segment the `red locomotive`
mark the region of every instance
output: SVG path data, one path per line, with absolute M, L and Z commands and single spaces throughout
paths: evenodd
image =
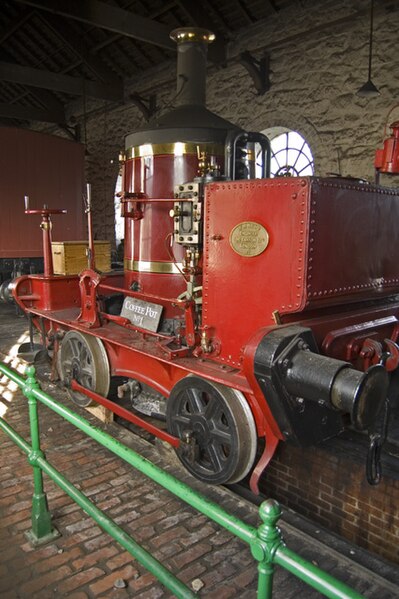
M 81 406 L 96 400 L 173 445 L 186 468 L 199 479 L 216 484 L 241 480 L 251 472 L 251 488 L 256 492 L 258 480 L 281 440 L 310 445 L 338 434 L 350 423 L 358 429 L 372 428 L 385 401 L 399 364 L 399 299 L 399 266 L 395 251 L 399 218 L 399 195 L 392 190 L 343 178 L 269 178 L 270 144 L 263 135 L 246 132 L 208 111 L 204 106 L 205 54 L 211 35 L 206 31 L 181 29 L 173 33 L 178 45 L 178 108 L 127 137 L 123 173 L 122 212 L 125 219 L 124 272 L 101 273 L 96 270 L 92 242 L 88 268 L 78 275 L 56 276 L 52 270 L 48 228 L 44 228 L 45 274 L 20 277 L 14 284 L 13 296 L 42 334 L 44 344 L 53 348 L 54 360 L 72 399 Z M 131 397 L 132 412 L 106 399 L 112 377 L 124 378 L 117 395 Z M 254 153 L 262 161 L 263 177 L 254 179 Z M 167 425 L 154 426 L 144 415 L 163 417 Z M 49 221 L 49 210 L 42 210 L 44 223 Z

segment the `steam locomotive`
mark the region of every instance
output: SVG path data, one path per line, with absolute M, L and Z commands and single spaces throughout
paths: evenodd
M 72 400 L 83 407 L 97 401 L 172 445 L 186 468 L 199 480 L 215 484 L 236 482 L 250 474 L 250 486 L 256 493 L 260 477 L 281 440 L 308 446 L 334 436 L 350 425 L 360 430 L 372 430 L 396 380 L 399 361 L 399 266 L 396 254 L 399 196 L 394 190 L 339 177 L 270 178 L 270 143 L 263 135 L 243 130 L 205 109 L 206 52 L 213 35 L 201 29 L 176 29 L 172 34 L 178 45 L 178 107 L 127 137 L 123 158 L 122 214 L 125 220 L 124 271 L 100 272 L 95 268 L 94 245 L 89 232 L 88 267 L 78 275 L 53 275 L 51 251 L 51 209 L 41 210 L 45 266 L 43 275 L 24 275 L 13 283 L 13 298 L 41 333 L 43 346 L 52 349 L 53 360 Z M 130 398 L 131 410 L 107 399 L 112 377 L 119 377 L 118 398 Z M 262 178 L 255 178 L 255 160 L 261 163 Z

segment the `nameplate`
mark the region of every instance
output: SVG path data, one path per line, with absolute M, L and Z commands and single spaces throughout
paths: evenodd
M 144 329 L 151 331 L 156 332 L 158 328 L 163 308 L 163 306 L 134 298 L 126 297 L 123 304 L 121 312 L 121 316 L 127 318 L 132 324 Z

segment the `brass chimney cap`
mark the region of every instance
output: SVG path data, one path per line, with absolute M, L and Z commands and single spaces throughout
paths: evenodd
M 208 30 L 204 28 L 192 27 L 182 27 L 173 30 L 170 34 L 170 38 L 178 44 L 186 42 L 203 42 L 208 44 L 213 42 L 215 39 L 215 34 Z

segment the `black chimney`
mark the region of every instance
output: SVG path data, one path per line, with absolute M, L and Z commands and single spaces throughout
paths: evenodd
M 206 78 L 207 56 L 207 46 L 215 39 L 215 35 L 206 29 L 196 28 L 179 28 L 172 31 L 170 36 L 177 44 L 177 90 L 176 103 L 178 106 L 187 105 L 198 105 L 205 106 L 206 98 Z

